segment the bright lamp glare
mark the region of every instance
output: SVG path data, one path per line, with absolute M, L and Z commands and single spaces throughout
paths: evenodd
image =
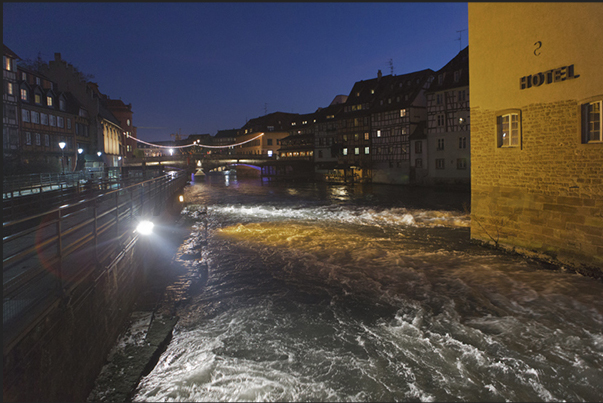
M 180 195 L 179 197 L 179 201 L 182 202 L 184 202 L 184 198 L 183 195 Z
M 154 224 L 150 221 L 141 221 L 138 225 L 136 231 L 143 235 L 150 235 L 153 231 Z

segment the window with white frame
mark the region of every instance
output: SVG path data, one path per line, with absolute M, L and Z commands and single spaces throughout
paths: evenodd
M 41 124 L 46 125 L 48 125 L 49 124 L 48 119 L 48 115 L 44 113 L 42 113 L 40 114 L 41 118 Z
M 61 99 L 59 101 L 59 109 L 62 111 L 64 111 L 66 107 L 65 106 L 65 100 Z
M 71 129 L 71 120 L 69 117 L 67 120 L 67 128 L 70 129 Z
M 56 127 L 56 116 L 52 115 L 49 115 L 49 122 L 50 126 Z
M 45 134 L 44 137 L 45 146 L 48 147 L 50 146 L 50 138 L 49 134 Z
M 603 120 L 603 115 L 602 100 L 597 100 L 595 101 L 586 103 L 582 105 L 582 118 L 583 122 L 582 127 L 582 143 L 598 143 L 603 142 L 603 137 L 601 124 Z
M 31 145 L 32 143 L 31 132 L 26 132 L 25 135 L 25 144 L 27 145 Z
M 64 118 L 60 116 L 58 117 L 57 118 L 57 126 L 61 128 L 64 128 Z
M 381 137 L 381 130 L 377 130 L 376 135 L 377 137 Z
M 41 85 L 41 80 L 38 76 L 37 78 L 36 76 L 35 81 L 37 85 Z
M 20 91 L 21 100 L 24 101 L 28 101 L 27 90 L 23 88 Z
M 520 113 L 518 112 L 511 112 L 509 113 L 505 113 L 497 116 L 497 127 L 498 147 L 520 147 L 521 124 Z
M 369 147 L 365 147 L 364 149 L 364 153 L 365 155 L 369 155 L 370 153 L 370 149 Z
M 343 155 L 346 156 L 348 155 L 348 150 L 347 148 L 343 148 Z
M 30 111 L 25 109 L 22 109 L 22 113 L 21 111 L 22 117 L 22 121 L 25 122 L 30 122 Z
M 360 150 L 359 147 L 355 147 L 354 152 L 355 155 L 359 155 L 360 154 Z
M 40 144 L 41 146 L 41 137 L 40 133 L 35 133 L 35 145 L 39 146 Z
M 51 96 L 47 96 L 47 105 L 51 107 L 53 106 L 53 98 Z
M 40 123 L 39 114 L 38 112 L 32 111 L 31 112 L 31 122 L 34 123 L 38 124 Z

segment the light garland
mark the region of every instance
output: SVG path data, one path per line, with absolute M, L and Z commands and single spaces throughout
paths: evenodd
M 257 136 L 248 140 L 238 143 L 228 145 L 224 146 L 218 146 L 204 145 L 195 143 L 187 145 L 177 146 L 164 146 L 151 143 L 141 140 L 126 134 L 126 137 L 134 140 L 141 143 L 146 144 L 153 147 L 160 148 L 172 149 L 177 148 L 184 148 L 196 146 L 208 148 L 228 148 L 244 144 L 252 141 L 264 135 L 264 133 L 262 133 Z

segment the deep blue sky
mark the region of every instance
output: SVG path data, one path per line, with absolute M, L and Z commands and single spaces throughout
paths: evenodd
M 134 125 L 139 127 L 137 136 L 144 140 L 170 140 L 170 133 L 207 133 L 215 135 L 218 130 L 240 128 L 247 120 L 273 112 L 309 113 L 326 106 L 339 94 L 347 95 L 356 81 L 374 78 L 380 68 L 384 75 L 391 74 L 389 59 L 393 61 L 394 74 L 399 75 L 427 68 L 439 70 L 467 45 L 468 31 L 462 32 L 462 44 L 458 40 L 460 31 L 468 28 L 467 3 L 135 3 L 3 3 L 3 42 L 23 59 L 35 59 L 39 52 L 45 61 L 53 60 L 55 52 L 86 74 L 92 74 L 102 93 L 132 104 Z

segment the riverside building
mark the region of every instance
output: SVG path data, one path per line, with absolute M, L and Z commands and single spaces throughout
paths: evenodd
M 601 39 L 603 35 L 603 3 L 469 3 L 469 30 L 471 101 L 471 171 L 472 209 L 471 232 L 472 238 L 568 263 L 584 271 L 601 273 L 603 266 L 603 141 L 601 128 L 603 93 L 603 56 Z

